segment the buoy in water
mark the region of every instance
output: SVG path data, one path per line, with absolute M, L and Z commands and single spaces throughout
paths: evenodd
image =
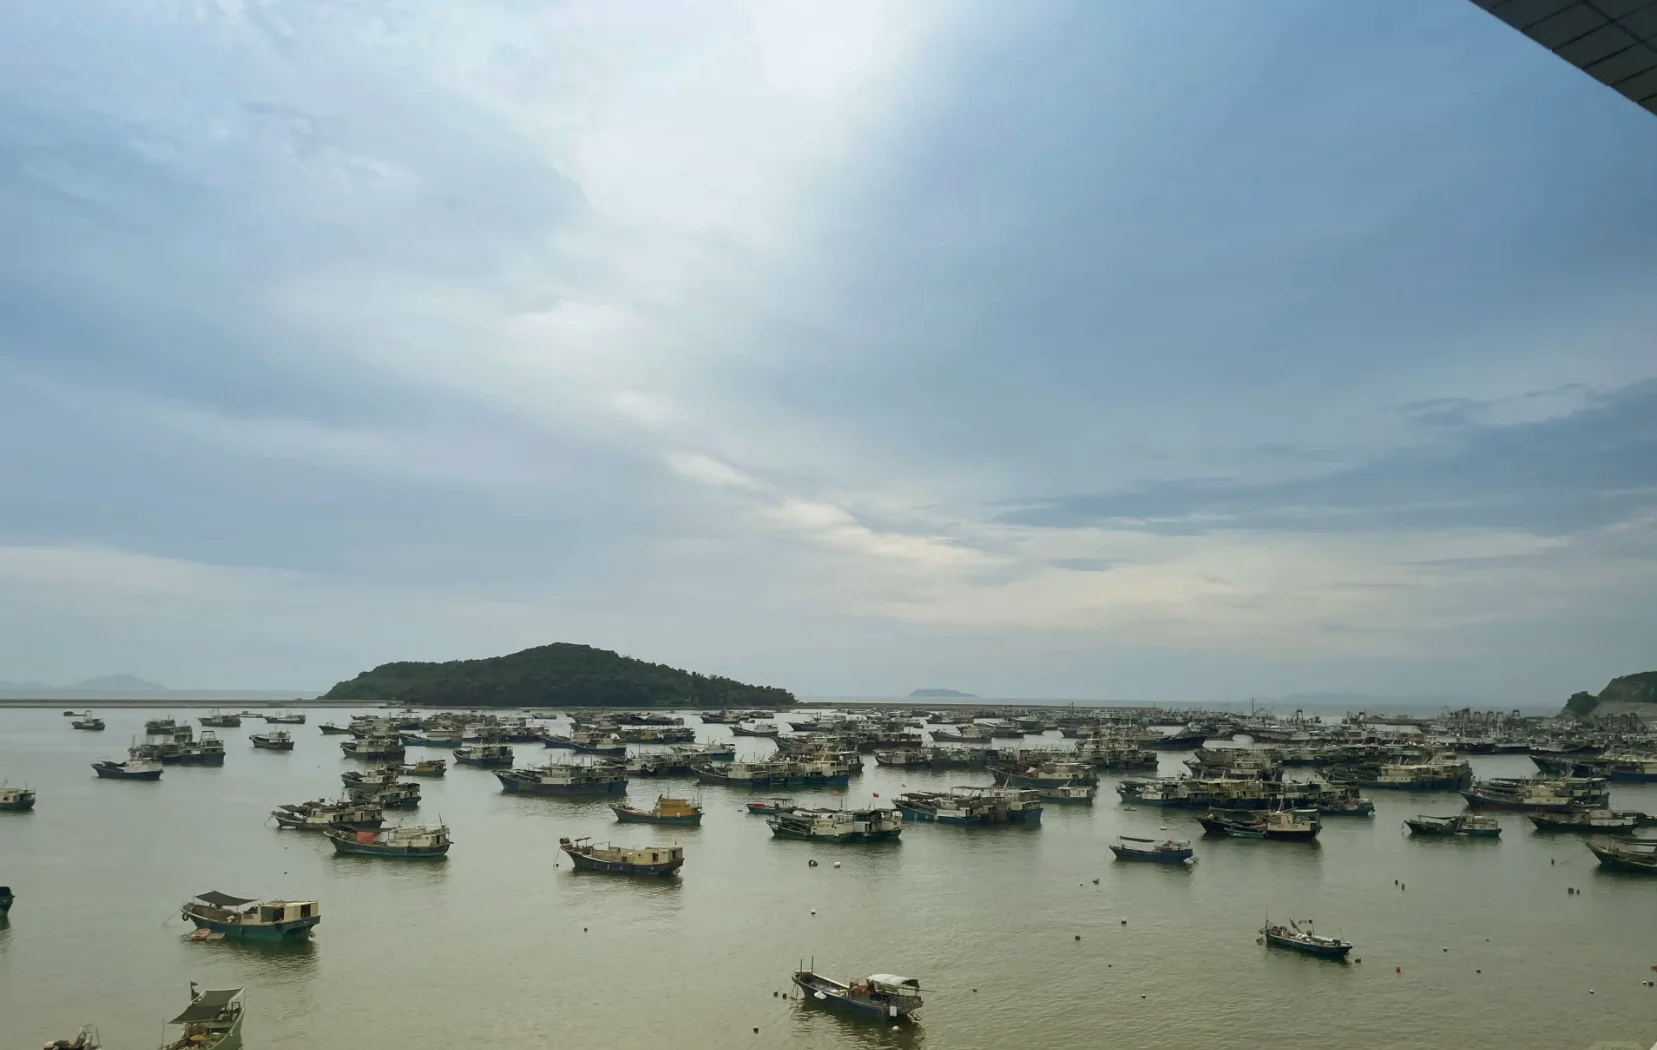
M 1075 935 L 1074 939 L 1078 942 L 1081 938 L 1080 935 Z
M 841 862 L 834 862 L 833 865 L 834 868 L 840 868 L 841 866 Z

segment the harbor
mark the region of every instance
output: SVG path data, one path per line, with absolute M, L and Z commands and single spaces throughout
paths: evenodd
M 244 989 L 243 1046 L 287 1050 L 343 1037 L 400 1042 L 466 1042 L 486 1022 L 503 1038 L 637 1044 L 669 1024 L 689 1043 L 811 1050 L 873 1046 L 1086 1045 L 1103 1019 L 1134 1045 L 1248 1047 L 1247 1027 L 1270 1027 L 1288 1046 L 1318 1046 L 1326 1012 L 1340 1009 L 1353 1046 L 1438 1050 L 1448 1038 L 1569 1047 L 1645 1037 L 1652 1012 L 1653 879 L 1638 848 L 1599 862 L 1589 844 L 1641 834 L 1640 815 L 1657 812 L 1657 784 L 1612 782 L 1605 816 L 1583 818 L 1582 834 L 1538 829 L 1560 814 L 1467 806 L 1459 791 L 1320 789 L 1326 798 L 1367 798 L 1374 816 L 1320 816 L 1316 838 L 1277 843 L 1203 834 L 1208 806 L 1142 804 L 1118 789 L 1148 773 L 1098 773 L 1094 805 L 1056 805 L 1036 788 L 997 788 L 986 750 L 1017 748 L 1024 773 L 1072 775 L 1064 755 L 1097 735 L 1044 727 L 977 745 L 981 766 L 943 769 L 869 762 L 837 784 L 762 791 L 678 772 L 645 780 L 602 771 L 573 796 L 506 790 L 493 769 L 458 769 L 422 780 L 417 811 L 339 803 L 345 792 L 408 784 L 411 767 L 346 757 L 322 723 L 349 724 L 351 712 L 310 712 L 309 724 L 285 723 L 296 745 L 278 757 L 258 753 L 249 736 L 269 732 L 262 718 L 214 730 L 225 745 L 225 764 L 168 766 L 160 782 L 129 787 L 99 781 L 90 767 L 142 732 L 154 712 L 99 709 L 106 733 L 76 733 L 56 711 L 0 710 L 0 778 L 35 795 L 33 811 L 0 813 L 0 878 L 18 897 L 0 934 L 0 1043 L 29 1046 L 93 1023 L 107 1046 L 154 1044 L 157 1021 L 180 1014 L 182 988 Z M 801 994 L 801 954 L 821 980 L 864 989 L 892 974 L 919 975 L 927 1005 L 897 1033 Z M 950 828 L 903 814 L 901 837 L 848 843 L 776 836 L 769 822 L 802 811 L 825 832 L 916 803 L 969 811 L 983 798 L 982 827 Z M 329 918 L 309 935 L 191 940 L 196 925 L 179 917 L 182 899 L 215 908 L 202 916 L 304 902 Z M 1277 797 L 1291 826 L 1319 767 L 1268 763 L 1283 779 L 1244 777 L 1224 798 L 1260 802 L 1220 811 L 1242 825 L 1267 822 Z M 681 849 L 672 874 L 641 878 L 578 876 L 560 838 L 624 850 Z M 695 732 L 694 745 L 629 744 L 626 762 L 733 744 L 736 764 L 766 769 L 778 743 L 676 711 Z M 380 827 L 447 827 L 441 856 L 337 855 L 328 827 L 353 821 L 348 846 Z M 1265 915 L 1317 919 L 1317 932 L 1352 944 L 1346 964 L 1258 944 Z M 1405 821 L 1464 814 L 1496 821 L 1504 833 L 1466 849 L 1409 835 Z M 1474 784 L 1543 777 L 1527 753 L 1467 755 Z M 1156 749 L 1158 785 L 1222 779 L 1188 767 L 1198 752 Z M 506 995 L 533 959 L 538 982 L 557 982 L 561 1002 L 517 1004 Z M 667 827 L 618 820 L 616 806 L 672 817 L 693 796 L 701 823 Z M 460 1004 L 438 1012 L 362 1014 L 362 1006 L 410 995 Z M 509 744 L 519 769 L 538 772 L 565 757 L 537 741 Z M 628 988 L 670 981 L 687 992 L 670 1006 L 642 1008 Z M 836 743 L 860 749 L 882 736 L 821 714 Z M 1112 845 L 1153 854 L 1166 843 L 1194 857 L 1119 858 Z M 1186 1008 L 1192 981 L 1212 989 L 1213 1012 Z M 1011 819 L 1012 802 L 1043 804 L 1040 821 Z M 1205 751 L 1245 748 L 1241 737 L 1208 737 Z M 96 936 L 98 959 L 72 949 L 76 938 Z M 1231 771 L 1260 773 L 1257 746 Z M 556 736 L 575 731 L 560 717 L 539 719 Z M 314 833 L 279 828 L 278 810 Z

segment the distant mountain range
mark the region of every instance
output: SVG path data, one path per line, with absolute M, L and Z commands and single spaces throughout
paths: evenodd
M 56 686 L 36 681 L 0 681 L 0 697 L 16 699 L 108 700 L 201 699 L 282 699 L 306 695 L 309 690 L 176 690 L 131 674 L 122 672 L 98 676 L 66 686 Z
M 945 688 L 923 688 L 915 690 L 908 694 L 910 698 L 951 699 L 978 699 L 977 695 Z

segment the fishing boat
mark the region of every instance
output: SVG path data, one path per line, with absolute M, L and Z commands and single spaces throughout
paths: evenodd
M 103 760 L 92 764 L 97 776 L 104 779 L 158 781 L 164 769 L 159 761 L 134 756 L 120 763 L 109 760 Z
M 512 745 L 500 743 L 483 743 L 461 747 L 454 750 L 453 754 L 457 763 L 487 768 L 510 768 L 516 760 Z
M 1143 747 L 1159 750 L 1194 750 L 1201 747 L 1211 734 L 1207 726 L 1189 726 L 1166 735 L 1143 741 Z
M 19 788 L 0 785 L 0 812 L 25 812 L 33 809 L 36 801 L 36 792 L 28 788 Z
M 343 753 L 349 757 L 368 759 L 401 759 L 405 753 L 405 747 L 399 739 L 392 737 L 366 737 L 341 742 L 340 746 Z
M 366 771 L 347 771 L 341 774 L 342 783 L 348 788 L 375 787 L 391 786 L 399 782 L 399 778 L 405 774 L 404 766 L 389 765 Z
M 349 735 L 352 731 L 347 727 L 343 727 L 332 722 L 322 723 L 318 728 L 323 735 Z
M 893 803 L 903 816 L 916 821 L 963 825 L 976 825 L 1010 823 L 1039 823 L 1043 810 L 1039 792 L 1033 789 L 968 786 L 951 788 L 947 793 L 918 791 L 904 793 Z
M 768 821 L 774 837 L 844 843 L 896 840 L 903 830 L 903 815 L 894 808 L 846 809 L 798 809 L 773 815 Z
M 1546 813 L 1526 814 L 1527 818 L 1539 832 L 1588 832 L 1602 834 L 1630 831 L 1652 822 L 1653 818 L 1643 813 L 1635 811 L 1615 811 L 1607 809 L 1579 809 L 1560 814 Z
M 1578 808 L 1604 808 L 1609 802 L 1609 786 L 1604 778 L 1565 777 L 1561 778 L 1500 778 L 1479 782 L 1461 793 L 1470 804 L 1480 807 L 1513 809 L 1522 811 L 1567 813 Z
M 1317 810 L 1298 809 L 1272 811 L 1261 813 L 1231 810 L 1225 811 L 1211 810 L 1209 814 L 1198 818 L 1206 833 L 1230 837 L 1272 839 L 1287 841 L 1307 841 L 1315 838 L 1322 831 Z
M 323 833 L 332 841 L 336 853 L 407 859 L 433 859 L 445 856 L 452 843 L 448 828 L 444 826 L 426 826 L 405 825 L 369 830 L 351 830 L 343 828 L 326 828 Z
M 549 735 L 542 737 L 545 747 L 572 750 L 578 753 L 606 757 L 617 757 L 626 755 L 626 745 L 615 738 L 612 734 L 587 730 L 573 732 L 568 735 Z
M 74 720 L 71 724 L 73 729 L 91 731 L 103 731 L 106 727 L 104 720 L 95 717 Z
M 765 723 L 761 722 L 750 725 L 736 724 L 731 725 L 731 731 L 734 736 L 774 738 L 780 735 L 781 731 L 779 727 L 773 723 Z
M 1587 844 L 1601 866 L 1607 869 L 1657 875 L 1657 839 L 1625 839 L 1595 838 Z
M 1486 838 L 1497 838 L 1501 832 L 1500 824 L 1492 817 L 1475 814 L 1460 814 L 1447 817 L 1421 815 L 1403 822 L 1413 836 L 1456 836 Z
M 156 761 L 166 765 L 189 765 L 222 766 L 225 760 L 225 746 L 212 730 L 203 730 L 199 740 L 193 740 L 188 732 L 175 734 L 170 740 L 161 740 L 140 744 L 130 752 L 135 757 Z
M 625 794 L 628 780 L 624 772 L 605 766 L 556 763 L 544 767 L 521 770 L 498 770 L 494 773 L 506 792 L 561 797 L 587 797 Z
M 917 1021 L 923 1002 L 918 980 L 889 974 L 876 974 L 856 983 L 844 983 L 808 970 L 800 970 L 793 974 L 793 983 L 801 989 L 803 1002 L 869 1018 L 897 1023 Z
M 1004 760 L 996 752 L 991 752 L 988 768 L 996 783 L 1025 788 L 1043 788 L 1058 787 L 1078 784 L 1092 786 L 1098 783 L 1098 775 L 1092 766 L 1084 763 L 1057 760 L 1027 761 L 1022 759 Z
M 145 734 L 152 736 L 172 736 L 180 726 L 173 718 L 147 720 L 145 724 Z M 66 715 L 71 715 L 75 712 L 65 712 Z
M 1037 789 L 1038 796 L 1045 801 L 1067 804 L 1093 805 L 1097 794 L 1097 787 L 1082 784 L 1068 784 Z
M 670 876 L 682 867 L 684 860 L 683 848 L 679 846 L 656 846 L 632 847 L 595 844 L 587 837 L 572 839 L 563 836 L 559 841 L 559 848 L 570 857 L 575 870 L 634 875 Z
M 216 728 L 238 728 L 241 724 L 241 718 L 239 714 L 214 711 L 207 716 L 202 716 L 197 720 L 201 726 Z
M 845 787 L 849 784 L 850 770 L 836 759 L 820 760 L 787 760 L 752 762 L 712 763 L 694 767 L 695 776 L 704 782 L 727 786 L 759 789 L 770 788 L 808 788 Z
M 403 745 L 408 746 L 455 748 L 461 746 L 463 739 L 459 729 L 450 730 L 434 729 L 421 733 L 401 733 L 399 739 Z
M 419 760 L 401 767 L 401 772 L 407 775 L 420 777 L 441 778 L 445 776 L 447 766 L 444 759 L 428 759 Z
M 280 714 L 266 714 L 262 716 L 266 724 L 302 725 L 306 723 L 307 716 L 303 713 L 284 713 Z
M 766 799 L 746 802 L 746 809 L 751 814 L 772 814 L 790 811 L 798 807 L 795 800 L 787 797 L 775 797 Z
M 183 1030 L 179 1036 L 164 1043 L 161 1050 L 240 1050 L 243 1016 L 242 989 L 198 991 L 193 981 L 191 987 L 191 1004 L 179 1015 L 166 1024 L 179 1027 Z
M 207 891 L 184 903 L 181 909 L 181 918 L 194 924 L 198 930 L 205 930 L 231 938 L 262 939 L 279 939 L 292 936 L 306 936 L 321 920 L 318 902 L 311 900 L 261 900 L 240 898 L 214 891 Z
M 619 803 L 610 804 L 619 822 L 688 825 L 700 825 L 703 814 L 701 807 L 686 799 L 659 796 L 656 804 L 651 810 L 642 810 Z
M 353 803 L 365 804 L 386 809 L 407 809 L 419 807 L 422 790 L 417 782 L 404 782 L 385 785 L 370 785 L 347 788 L 348 799 Z
M 1338 938 L 1320 936 L 1308 930 L 1303 930 L 1292 920 L 1286 924 L 1268 924 L 1259 931 L 1266 944 L 1321 957 L 1344 959 L 1354 946 L 1350 943 Z
M 272 811 L 271 816 L 279 827 L 305 831 L 324 831 L 334 827 L 352 831 L 379 829 L 383 823 L 383 813 L 380 806 L 365 802 L 316 800 L 311 802 L 283 805 Z
M 15 896 L 9 886 L 0 885 L 0 916 L 6 915 L 14 902 Z
M 1160 840 L 1121 835 L 1118 843 L 1113 843 L 1109 847 L 1118 860 L 1141 861 L 1165 864 L 1183 864 L 1193 860 L 1193 850 L 1190 841 Z
M 282 730 L 270 731 L 272 732 L 250 734 L 249 738 L 255 749 L 261 749 L 279 751 L 292 751 L 294 746 L 294 740 L 289 732 Z

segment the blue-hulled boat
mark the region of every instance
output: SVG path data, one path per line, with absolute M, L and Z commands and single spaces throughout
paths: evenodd
M 377 830 L 352 831 L 340 828 L 329 828 L 324 831 L 338 854 L 355 854 L 404 859 L 433 859 L 445 856 L 452 844 L 447 826 L 409 826 L 384 827 Z
M 1352 944 L 1339 938 L 1324 937 L 1307 930 L 1303 930 L 1292 920 L 1287 924 L 1269 924 L 1261 929 L 1262 940 L 1267 944 L 1321 957 L 1343 959 L 1353 948 Z
M 227 938 L 272 939 L 307 935 L 321 920 L 318 902 L 311 900 L 260 900 L 240 898 L 209 890 L 184 903 L 181 910 L 181 918 L 194 924 L 198 929 L 220 934 Z
M 872 975 L 859 983 L 844 983 L 808 970 L 800 970 L 793 975 L 793 983 L 802 991 L 802 1002 L 822 1006 L 863 1017 L 895 1023 L 918 1020 L 918 1012 L 923 1006 L 918 980 L 887 974 Z

